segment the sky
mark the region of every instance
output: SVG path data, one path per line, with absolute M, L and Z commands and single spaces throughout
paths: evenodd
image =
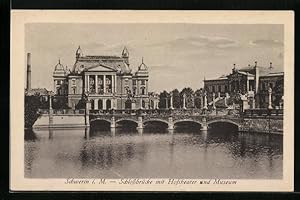
M 89 24 L 36 23 L 25 25 L 25 58 L 27 53 L 31 53 L 32 88 L 42 87 L 53 91 L 53 82 L 52 73 L 59 59 L 62 65 L 72 68 L 75 62 L 75 53 L 79 45 L 85 55 L 115 55 L 120 56 L 125 45 L 129 51 L 129 58 L 131 70 L 136 71 L 143 59 L 149 70 L 149 91 L 159 92 L 165 90 L 169 91 L 176 88 L 180 90 L 185 87 L 190 87 L 195 90 L 203 86 L 203 79 L 214 78 L 229 74 L 235 62 L 237 68 L 244 67 L 257 61 L 259 66 L 268 67 L 270 62 L 274 63 L 272 67 L 283 69 L 284 46 L 283 41 L 283 25 L 257 24 L 250 25 L 238 24 L 158 24 Z

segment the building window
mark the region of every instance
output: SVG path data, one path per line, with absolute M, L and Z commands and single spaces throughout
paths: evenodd
M 106 84 L 109 85 L 111 84 L 111 80 L 108 78 L 106 78 Z
M 75 85 L 76 84 L 75 79 L 72 79 L 72 85 Z
M 215 86 L 212 86 L 212 92 L 215 92 Z
M 76 87 L 71 88 L 73 89 L 73 94 L 76 94 Z
M 145 88 L 143 86 L 141 89 L 141 94 L 144 95 L 145 95 Z
M 273 89 L 273 83 L 271 83 L 270 82 L 269 87 Z
M 218 88 L 218 92 L 221 92 L 221 85 L 219 85 Z
M 136 80 L 133 80 L 133 85 L 136 85 Z
M 145 80 L 141 80 L 141 85 L 145 85 Z
M 226 84 L 225 87 L 225 92 L 228 92 L 228 89 Z
M 125 85 L 128 85 L 128 81 L 129 82 L 127 77 L 124 82 Z

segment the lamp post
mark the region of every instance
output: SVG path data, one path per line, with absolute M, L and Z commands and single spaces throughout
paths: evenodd
M 170 109 L 174 109 L 173 104 L 173 92 L 171 92 L 170 97 Z
M 207 104 L 207 94 L 205 90 L 204 92 L 204 105 L 203 109 L 206 110 L 208 109 Z
M 269 96 L 268 101 L 268 109 L 273 109 L 272 104 L 272 88 L 269 88 L 268 91 L 268 98 Z
M 89 92 L 87 91 L 84 95 L 85 109 L 85 122 L 86 126 L 89 126 L 89 101 L 88 96 L 89 98 Z
M 183 97 L 183 109 L 186 109 L 186 101 L 185 103 L 186 98 L 186 94 L 184 92 Z

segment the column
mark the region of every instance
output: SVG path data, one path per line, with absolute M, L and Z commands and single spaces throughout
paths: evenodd
M 250 91 L 249 90 L 249 80 L 247 76 L 247 86 L 246 90 L 248 90 L 246 92 Z
M 221 96 L 219 91 L 218 94 L 218 98 L 222 97 Z
M 168 119 L 168 130 L 174 130 L 174 126 L 173 119 L 174 118 L 170 117 Z
M 183 94 L 183 109 L 186 109 L 186 104 L 185 100 L 186 98 L 186 94 Z
M 207 104 L 207 94 L 208 93 L 204 92 L 204 105 L 203 109 L 208 109 Z
M 97 110 L 98 110 L 98 99 L 94 99 L 94 109 Z
M 52 97 L 50 94 L 49 99 L 49 126 L 51 127 L 53 124 L 53 116 L 52 101 Z
M 105 95 L 106 92 L 106 75 L 103 75 L 103 89 Z
M 252 109 L 256 108 L 255 107 L 255 97 L 253 97 L 252 104 Z
M 49 95 L 49 110 L 52 110 L 52 97 L 53 96 Z
M 171 93 L 170 100 L 170 109 L 174 109 L 173 104 L 173 93 Z
M 106 100 L 108 99 L 103 99 L 103 110 L 106 110 Z
M 268 105 L 268 109 L 273 109 L 272 104 L 272 88 L 269 88 L 268 93 L 269 98 Z
M 85 83 L 84 81 L 85 85 L 85 92 L 86 94 L 88 90 L 87 83 L 87 75 L 83 76 L 85 77 Z M 72 84 L 69 84 L 69 88 L 71 85 Z
M 112 74 L 111 78 L 112 82 L 111 80 L 112 88 L 112 93 L 116 92 L 115 91 L 115 87 L 114 89 L 115 85 L 114 82 L 115 84 L 114 80 L 114 76 Z
M 215 102 L 215 93 L 212 94 L 213 100 L 213 109 L 215 110 L 216 109 Z
M 114 90 L 116 94 L 117 91 L 117 78 L 115 74 L 114 79 Z
M 89 85 L 89 75 L 87 75 L 87 91 L 88 93 L 90 88 Z
M 138 119 L 138 125 L 137 129 L 143 129 L 143 120 L 141 116 L 139 116 Z
M 142 98 L 140 98 L 140 109 L 143 109 L 142 100 Z
M 195 97 L 193 93 L 191 96 L 192 104 L 193 109 L 195 106 Z
M 145 94 L 148 95 L 148 80 L 144 81 L 146 82 L 146 87 Z
M 97 95 L 99 93 L 98 88 L 98 75 L 95 75 L 95 91 Z
M 85 114 L 85 124 L 86 126 L 90 126 L 89 121 L 89 113 L 90 105 L 89 107 L 89 102 L 88 99 L 86 103 Z
M 229 95 L 230 94 L 226 93 L 225 94 L 224 102 L 225 106 L 229 106 L 227 104 L 227 100 Z

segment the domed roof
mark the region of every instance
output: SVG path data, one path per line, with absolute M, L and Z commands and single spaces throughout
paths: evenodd
M 125 62 L 123 66 L 123 67 L 118 66 L 117 69 L 118 67 L 118 72 L 121 74 L 130 74 L 132 70 Z
M 144 71 L 147 71 L 148 70 L 148 66 L 147 68 L 146 64 L 144 64 L 143 59 L 142 57 L 142 62 L 140 66 L 138 68 L 139 72 L 140 70 Z
M 60 59 L 59 58 L 58 64 L 56 64 L 53 74 L 55 76 L 65 76 L 66 74 L 66 72 L 63 65 L 60 63 Z
M 64 71 L 64 67 L 60 62 L 60 58 L 58 62 L 58 63 L 55 67 L 54 71 Z

